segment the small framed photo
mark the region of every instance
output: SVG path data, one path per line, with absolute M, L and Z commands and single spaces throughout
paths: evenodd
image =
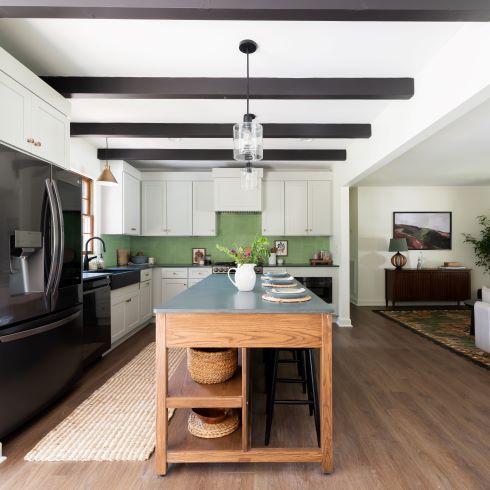
M 276 249 L 277 249 L 277 253 L 276 251 L 277 256 L 287 256 L 288 254 L 288 241 L 286 240 L 275 240 L 274 244 Z
M 195 265 L 199 265 L 204 263 L 204 261 L 206 253 L 206 249 L 204 248 L 192 248 L 192 264 Z

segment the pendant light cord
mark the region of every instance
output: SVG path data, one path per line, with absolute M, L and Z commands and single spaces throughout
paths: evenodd
M 247 48 L 247 116 L 249 113 L 249 51 Z

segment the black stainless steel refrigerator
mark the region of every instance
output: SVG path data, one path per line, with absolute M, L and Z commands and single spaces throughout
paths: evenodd
M 50 403 L 72 384 L 81 371 L 82 347 L 81 182 L 77 175 L 0 144 L 0 439 L 14 430 Z

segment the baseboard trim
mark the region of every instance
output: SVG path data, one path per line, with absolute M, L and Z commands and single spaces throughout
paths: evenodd
M 337 318 L 336 323 L 339 327 L 343 328 L 348 327 L 346 328 L 353 327 L 353 326 L 350 318 L 346 317 L 342 317 L 344 318 Z

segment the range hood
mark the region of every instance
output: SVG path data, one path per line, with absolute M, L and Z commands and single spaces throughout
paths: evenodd
M 243 190 L 241 187 L 241 169 L 237 168 L 217 168 L 212 170 L 214 184 L 214 203 L 216 212 L 253 212 L 260 213 L 262 210 L 262 187 L 263 169 L 257 169 L 258 175 L 258 185 L 256 190 Z

